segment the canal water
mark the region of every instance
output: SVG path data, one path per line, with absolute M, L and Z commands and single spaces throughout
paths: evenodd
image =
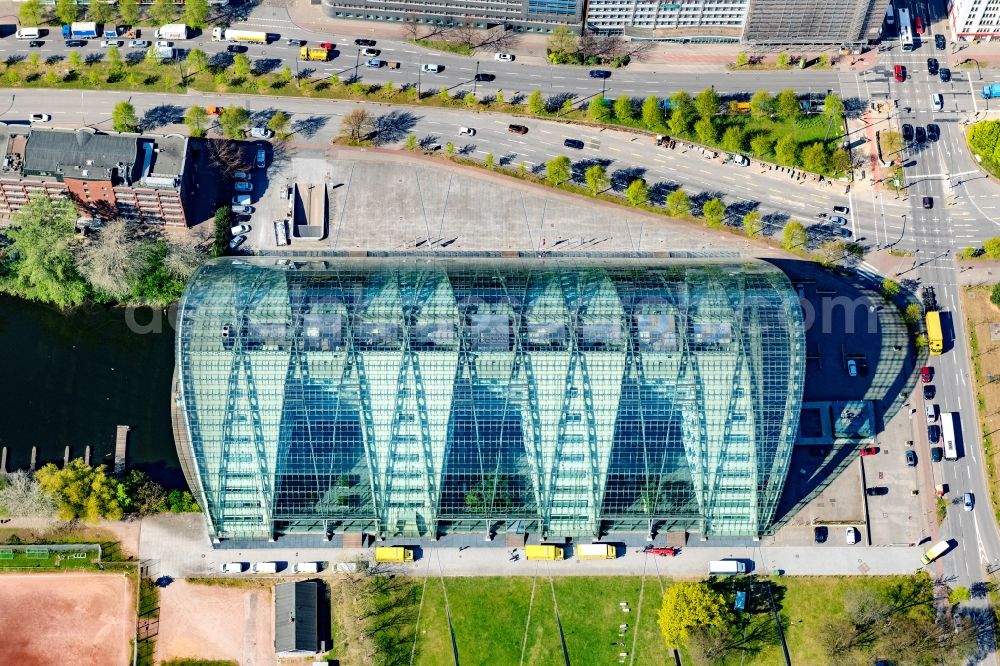
M 54 308 L 0 295 L 0 442 L 8 450 L 7 471 L 29 467 L 32 445 L 38 448 L 38 466 L 50 461 L 61 462 L 68 444 L 71 457 L 83 457 L 86 445 L 91 446 L 91 462 L 113 466 L 116 425 L 131 425 L 126 461 L 129 468 L 141 468 L 166 486 L 183 487 L 183 480 L 173 442 L 170 418 L 170 390 L 173 368 L 173 329 L 167 312 L 145 308 L 131 312 L 121 308 L 90 306 L 66 314 Z

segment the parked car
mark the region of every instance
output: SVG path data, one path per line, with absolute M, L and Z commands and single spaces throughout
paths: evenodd
M 946 83 L 950 81 L 951 77 L 951 73 L 949 68 L 940 68 L 939 75 L 940 81 Z
M 934 35 L 935 48 L 939 50 L 946 50 L 946 40 L 945 36 L 941 34 Z
M 938 141 L 940 137 L 940 127 L 936 124 L 929 124 L 927 127 L 927 139 L 932 142 Z
M 849 224 L 847 218 L 840 216 L 831 216 L 828 218 L 830 222 L 841 225 Z
M 888 494 L 889 490 L 888 487 L 882 486 L 873 486 L 875 487 L 870 487 L 865 490 L 867 496 L 880 496 Z
M 936 425 L 929 425 L 928 428 L 928 439 L 931 444 L 938 444 L 940 437 L 940 428 Z
M 589 77 L 597 79 L 607 79 L 611 77 L 611 72 L 607 70 L 594 69 L 589 71 Z
M 173 42 L 166 40 L 159 40 L 155 43 L 157 47 L 168 48 L 173 48 Z
M 922 197 L 922 205 L 924 209 L 933 209 L 933 198 L 929 196 Z
M 750 166 L 750 160 L 745 156 L 734 153 L 732 161 L 734 165 L 741 166 Z
M 579 150 L 584 148 L 584 142 L 580 140 L 568 138 L 563 141 L 565 147 Z
M 250 225 L 242 224 L 235 226 L 231 227 L 230 232 L 233 237 L 241 235 L 248 233 L 251 229 Z
M 251 204 L 252 200 L 251 195 L 247 194 L 240 194 L 232 197 L 231 201 L 233 205 L 238 205 L 247 206 Z
M 843 237 L 851 237 L 852 233 L 850 229 L 849 229 L 844 226 L 836 226 L 838 227 L 833 227 L 832 232 L 836 235 Z
M 489 73 L 477 73 L 474 78 L 478 82 L 490 82 L 496 80 L 496 75 Z
M 220 565 L 220 571 L 223 573 L 240 573 L 244 571 L 246 566 L 244 562 L 227 562 Z
M 128 44 L 129 48 L 147 48 L 152 44 L 146 40 L 135 39 L 129 41 Z
M 917 35 L 922 35 L 924 31 L 924 24 L 922 19 L 920 16 L 916 16 L 914 21 L 915 25 L 915 31 Z
M 365 64 L 369 68 L 380 68 L 384 65 L 384 61 L 377 59 L 368 59 Z
M 928 424 L 933 424 L 937 419 L 937 404 L 926 404 L 925 407 L 925 414 Z
M 266 165 L 266 153 L 265 144 L 259 142 L 255 161 L 255 167 L 263 169 Z
M 250 128 L 250 136 L 256 138 L 262 138 L 266 139 L 272 137 L 274 132 L 266 127 L 258 126 Z
M 857 362 L 853 359 L 847 359 L 847 371 L 850 377 L 857 377 L 858 375 Z
M 119 40 L 113 39 L 106 39 L 101 41 L 101 48 L 108 48 L 113 46 L 116 47 L 121 47 L 123 42 Z
M 378 57 L 380 54 L 380 50 L 372 48 L 364 48 L 361 54 L 362 56 L 371 58 L 374 57 Z
M 906 77 L 906 70 L 904 66 L 898 64 L 894 66 L 894 77 L 897 82 L 904 82 Z
M 32 40 L 30 41 L 29 42 L 29 48 L 40 48 L 44 45 L 44 41 L 38 40 Z
M 963 496 L 963 507 L 965 511 L 972 511 L 974 507 L 974 495 L 971 493 L 965 493 Z
M 935 386 L 925 384 L 923 387 L 923 399 L 928 400 L 935 398 L 936 390 Z
M 233 178 L 236 180 L 251 180 L 251 174 L 246 171 L 238 170 L 233 173 Z
M 939 93 L 935 93 L 931 95 L 932 106 L 934 111 L 943 111 L 943 96 Z
M 853 545 L 857 543 L 857 530 L 853 527 L 846 527 L 846 543 L 849 545 Z
M 422 64 L 421 67 L 421 71 L 425 73 L 438 73 L 443 70 L 443 66 L 436 64 Z
M 849 207 L 845 206 L 834 206 L 833 209 L 834 212 L 843 215 L 849 214 Z
M 355 46 L 372 47 L 376 45 L 376 41 L 368 39 L 355 39 L 354 42 Z
M 229 248 L 232 250 L 236 249 L 246 241 L 246 235 L 241 235 L 232 239 L 229 244 Z
M 815 543 L 821 544 L 826 542 L 828 537 L 828 528 L 824 526 L 815 526 L 814 529 L 814 539 Z
M 933 367 L 929 366 L 923 366 L 920 371 L 921 381 L 924 383 L 929 383 L 932 381 L 934 372 Z
M 926 142 L 927 137 L 925 129 L 921 126 L 917 126 L 915 129 L 915 139 L 916 143 L 921 144 Z
M 865 447 L 861 449 L 860 454 L 862 456 L 875 456 L 878 452 L 878 447 Z
M 240 192 L 253 192 L 253 186 L 250 182 L 243 180 L 235 182 L 234 187 L 235 191 Z
M 300 47 L 306 44 L 305 40 L 290 38 L 286 41 L 287 46 Z
M 930 448 L 931 458 L 931 462 L 940 462 L 943 458 L 943 450 L 941 446 L 936 446 Z
M 68 48 L 79 48 L 87 45 L 87 40 L 74 39 L 65 40 L 65 46 Z
M 510 124 L 508 127 L 508 132 L 518 134 L 525 134 L 528 132 L 528 128 L 526 126 L 514 124 Z
M 247 205 L 235 204 L 231 206 L 231 211 L 235 214 L 249 215 L 253 214 L 255 210 L 253 206 Z
M 329 42 L 323 42 L 319 44 L 319 48 L 321 48 L 325 49 L 329 51 L 335 49 L 336 47 L 335 43 Z
M 50 114 L 42 113 L 32 113 L 29 117 L 29 122 L 47 122 L 51 121 L 52 117 Z
M 917 456 L 914 450 L 907 450 L 905 453 L 905 457 L 906 465 L 914 468 L 917 464 Z
M 932 57 L 927 59 L 927 67 L 929 75 L 934 75 L 938 73 L 939 67 L 939 61 L 935 58 Z
M 907 123 L 902 124 L 902 134 L 904 141 L 912 141 L 914 136 L 914 131 L 913 126 Z
M 459 135 L 470 136 L 476 136 L 476 129 L 469 127 L 459 127 Z

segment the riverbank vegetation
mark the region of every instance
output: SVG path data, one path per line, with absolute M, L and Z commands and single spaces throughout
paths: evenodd
M 53 304 L 62 308 L 77 306 L 88 300 L 96 302 L 165 305 L 178 299 L 186 281 L 204 258 L 204 253 L 192 242 L 186 238 L 166 240 L 158 228 L 144 226 L 119 218 L 113 218 L 82 236 L 77 233 L 78 210 L 76 204 L 68 198 L 52 198 L 39 193 L 13 215 L 12 226 L 0 231 L 0 291 L 30 300 Z

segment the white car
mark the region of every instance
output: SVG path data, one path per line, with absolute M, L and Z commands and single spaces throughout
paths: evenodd
M 965 511 L 972 511 L 974 507 L 974 497 L 972 493 L 965 493 L 963 496 L 963 507 Z
M 122 46 L 122 41 L 110 39 L 106 39 L 101 42 L 101 46 L 104 48 L 113 47 L 111 46 L 118 47 Z
M 934 93 L 931 97 L 934 112 L 935 111 L 943 111 L 943 96 L 939 93 Z
M 273 136 L 273 132 L 269 129 L 265 127 L 254 127 L 250 129 L 250 136 L 256 138 L 269 138 Z
M 249 172 L 238 170 L 233 173 L 233 178 L 237 180 L 251 180 L 251 175 Z
M 245 564 L 241 562 L 227 562 L 220 565 L 220 571 L 223 573 L 239 573 L 244 572 Z
M 173 42 L 165 40 L 160 40 L 156 42 L 156 46 L 159 47 L 173 47 Z
M 853 545 L 857 543 L 857 532 L 854 527 L 847 527 L 846 530 L 846 543 L 849 545 Z
M 248 225 L 242 225 L 235 226 L 230 229 L 231 235 L 235 237 L 248 233 L 252 228 Z
M 248 215 L 254 213 L 254 207 L 250 205 L 239 204 L 235 203 L 231 207 L 231 211 L 236 214 L 244 214 Z M 247 200 L 249 203 L 249 198 Z
M 139 40 L 130 40 L 128 44 L 129 48 L 147 48 L 150 46 L 150 42 L 146 40 Z
M 369 58 L 376 57 L 380 55 L 380 50 L 372 48 L 366 48 L 362 50 L 362 56 Z
M 258 144 L 258 149 L 256 155 L 255 164 L 256 168 L 265 168 L 266 164 L 266 152 L 263 144 Z
M 511 54 L 505 53 L 496 53 L 494 57 L 495 60 L 501 62 L 513 62 L 515 57 Z
M 740 166 L 749 166 L 750 161 L 747 157 L 740 155 L 733 155 L 733 164 Z
M 856 361 L 853 359 L 849 359 L 847 362 L 847 370 L 850 377 L 858 377 L 858 370 Z
M 459 135 L 476 136 L 476 129 L 469 127 L 460 127 L 459 131 Z
M 242 195 L 237 195 L 232 198 L 232 204 L 235 206 L 242 206 L 246 207 L 250 205 L 251 201 L 251 195 L 247 194 L 240 194 Z
M 50 114 L 40 113 L 34 113 L 29 116 L 30 122 L 47 122 L 51 121 L 52 117 Z
M 238 192 L 253 192 L 253 186 L 251 182 L 245 181 L 237 181 L 234 186 L 234 189 Z
M 845 217 L 839 216 L 833 215 L 835 216 L 829 216 L 829 221 L 836 224 L 843 225 L 847 225 L 848 221 Z
M 236 249 L 246 241 L 246 235 L 241 235 L 232 239 L 229 244 L 229 248 L 232 250 Z
M 422 64 L 421 67 L 421 72 L 426 73 L 439 73 L 442 69 L 441 65 L 435 64 Z

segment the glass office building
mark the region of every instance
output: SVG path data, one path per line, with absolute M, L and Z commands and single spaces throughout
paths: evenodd
M 361 532 L 382 536 L 433 537 L 459 532 L 587 537 L 630 531 L 689 530 L 707 535 L 756 536 L 767 530 L 785 482 L 798 422 L 805 369 L 804 325 L 797 297 L 784 273 L 761 261 L 602 256 L 440 257 L 424 255 L 298 260 L 267 258 L 218 259 L 202 267 L 188 285 L 178 316 L 174 425 L 182 464 L 215 539 L 268 539 L 285 534 Z

